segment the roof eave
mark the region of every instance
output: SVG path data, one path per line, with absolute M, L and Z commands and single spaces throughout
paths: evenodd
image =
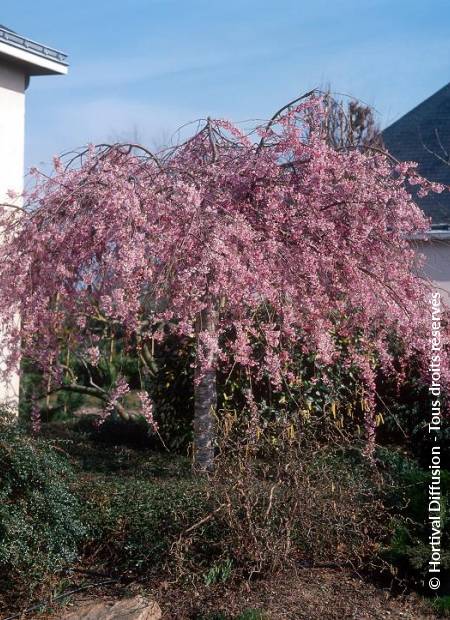
M 68 70 L 67 55 L 59 50 L 52 48 L 22 36 L 0 24 L 0 56 L 16 64 L 20 64 L 24 70 L 29 75 L 42 75 L 67 74 Z
M 60 62 L 52 58 L 46 58 L 10 45 L 0 41 L 0 56 L 23 66 L 25 71 L 29 75 L 54 75 L 59 74 L 64 75 L 68 73 L 68 66 L 65 62 Z
M 422 241 L 445 240 L 450 240 L 450 230 L 428 230 L 423 232 L 413 234 L 408 236 L 407 239 L 411 241 Z

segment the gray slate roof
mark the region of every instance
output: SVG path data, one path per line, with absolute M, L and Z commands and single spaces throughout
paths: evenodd
M 402 161 L 416 161 L 419 165 L 419 173 L 430 180 L 450 185 L 450 83 L 449 83 L 383 131 L 383 139 L 386 147 L 393 156 Z M 439 194 L 431 194 L 427 197 L 418 201 L 427 215 L 432 218 L 433 224 L 450 224 L 450 190 Z

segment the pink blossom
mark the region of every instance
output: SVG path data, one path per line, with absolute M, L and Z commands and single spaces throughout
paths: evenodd
M 36 435 L 40 433 L 41 427 L 41 414 L 40 409 L 36 401 L 33 399 L 32 403 L 31 412 L 31 429 L 33 434 Z
M 50 178 L 35 171 L 36 184 L 25 200 L 26 213 L 19 219 L 6 208 L 0 209 L 2 240 L 0 248 L 0 319 L 3 325 L 0 346 L 5 352 L 7 372 L 17 368 L 21 352 L 46 370 L 63 349 L 81 358 L 85 351 L 84 341 L 95 342 L 100 352 L 107 349 L 111 332 L 97 325 L 119 326 L 130 342 L 149 345 L 174 333 L 190 338 L 197 335 L 197 366 L 202 371 L 219 368 L 227 372 L 236 364 L 281 386 L 286 377 L 292 378 L 292 358 L 295 351 L 313 354 L 321 364 L 330 364 L 341 354 L 336 342 L 341 334 L 349 340 L 348 363 L 360 368 L 365 386 L 368 432 L 375 408 L 374 372 L 379 368 L 400 381 L 412 355 L 418 358 L 426 373 L 429 330 L 427 295 L 430 286 L 417 275 L 417 255 L 405 239 L 412 234 L 427 230 L 429 224 L 413 197 L 444 189 L 419 177 L 415 163 L 393 165 L 388 156 L 355 150 L 336 150 L 327 143 L 321 131 L 324 108 L 314 96 L 282 114 L 274 123 L 256 129 L 263 141 L 258 145 L 238 128 L 225 121 L 210 121 L 189 141 L 158 158 L 122 146 L 90 148 L 83 159 L 67 169 L 58 162 Z M 109 413 L 129 389 L 122 378 L 111 393 L 105 413 Z M 207 307 L 218 314 L 214 330 L 198 329 L 198 319 Z M 442 383 L 449 382 L 448 331 L 443 329 Z M 393 332 L 403 341 L 401 364 L 394 364 L 390 344 Z M 99 358 L 93 350 L 87 353 L 93 363 Z M 64 374 L 53 364 L 55 380 Z M 142 401 L 150 421 L 151 407 Z M 21 313 L 21 327 L 17 328 L 16 315 Z
M 100 360 L 100 351 L 98 347 L 99 346 L 91 346 L 93 347 L 89 347 L 86 351 L 87 356 L 90 364 L 94 366 L 97 366 Z
M 141 404 L 141 412 L 144 417 L 151 428 L 155 431 L 158 429 L 157 424 L 153 416 L 153 404 L 147 392 L 141 390 L 138 394 Z
M 108 399 L 106 404 L 102 412 L 97 421 L 97 425 L 100 426 L 104 423 L 107 417 L 111 415 L 117 405 L 130 390 L 130 388 L 125 378 L 120 375 L 117 380 L 115 385 L 108 395 Z

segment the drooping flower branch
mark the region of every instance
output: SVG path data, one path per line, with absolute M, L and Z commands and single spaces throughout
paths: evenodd
M 8 353 L 8 369 L 17 364 L 20 351 L 47 369 L 64 345 L 89 364 L 96 366 L 104 334 L 98 325 L 117 325 L 134 340 L 144 360 L 154 339 L 166 337 L 161 325 L 198 341 L 196 391 L 209 401 L 202 415 L 214 405 L 214 369 L 235 364 L 254 369 L 278 386 L 290 370 L 290 350 L 295 346 L 314 353 L 321 364 L 332 364 L 339 354 L 337 339 L 348 339 L 348 363 L 358 367 L 366 387 L 367 425 L 370 435 L 374 405 L 374 373 L 379 366 L 388 374 L 400 373 L 390 346 L 393 333 L 402 343 L 401 359 L 422 358 L 426 367 L 428 336 L 427 282 L 417 275 L 421 261 L 406 239 L 429 225 L 412 198 L 413 191 L 423 193 L 444 189 L 419 177 L 414 163 L 398 164 L 378 148 L 334 148 L 323 134 L 324 109 L 318 96 L 312 95 L 284 108 L 270 121 L 248 136 L 227 121 L 208 119 L 199 132 L 179 146 L 156 156 L 142 146 L 117 144 L 91 147 L 67 163 L 56 159 L 54 174 L 49 178 L 35 171 L 36 187 L 27 195 L 24 215 L 3 207 L 0 215 L 3 243 L 0 249 L 0 318 L 7 328 L 1 337 Z M 62 380 L 61 368 L 52 363 L 55 379 Z M 20 329 L 13 317 L 20 313 Z M 146 400 L 142 407 L 152 416 Z

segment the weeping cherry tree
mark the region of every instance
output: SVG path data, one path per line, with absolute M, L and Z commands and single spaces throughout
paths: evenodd
M 174 333 L 193 340 L 196 346 L 195 381 L 194 460 L 199 470 L 211 470 L 214 455 L 217 370 L 239 366 L 280 389 L 294 381 L 291 361 L 293 346 L 314 354 L 320 364 L 332 364 L 338 355 L 337 338 L 346 338 L 348 365 L 357 368 L 364 386 L 365 422 L 368 447 L 374 444 L 375 379 L 378 369 L 400 380 L 410 357 L 419 358 L 426 373 L 429 330 L 429 285 L 419 275 L 419 260 L 406 239 L 429 225 L 412 198 L 412 190 L 422 195 L 444 189 L 420 178 L 413 163 L 397 163 L 378 147 L 335 146 L 324 135 L 326 109 L 318 95 L 311 93 L 283 107 L 271 120 L 247 134 L 227 121 L 207 119 L 187 142 L 157 154 L 137 144 L 94 145 L 71 158 L 56 159 L 51 177 L 34 170 L 35 184 L 20 215 L 12 204 L 2 207 L 0 222 L 3 241 L 0 251 L 0 318 L 4 327 L 1 335 L 8 371 L 16 368 L 22 355 L 34 362 L 49 376 L 49 386 L 95 395 L 105 403 L 105 416 L 114 410 L 126 419 L 129 415 L 121 400 L 129 388 L 122 376 L 109 391 L 92 380 L 82 385 L 64 361 L 71 354 L 90 372 L 97 364 L 116 325 L 134 345 L 141 362 L 151 369 L 153 344 Z M 151 394 L 141 391 L 142 414 L 154 425 Z M 402 344 L 395 358 L 390 344 L 393 333 Z

